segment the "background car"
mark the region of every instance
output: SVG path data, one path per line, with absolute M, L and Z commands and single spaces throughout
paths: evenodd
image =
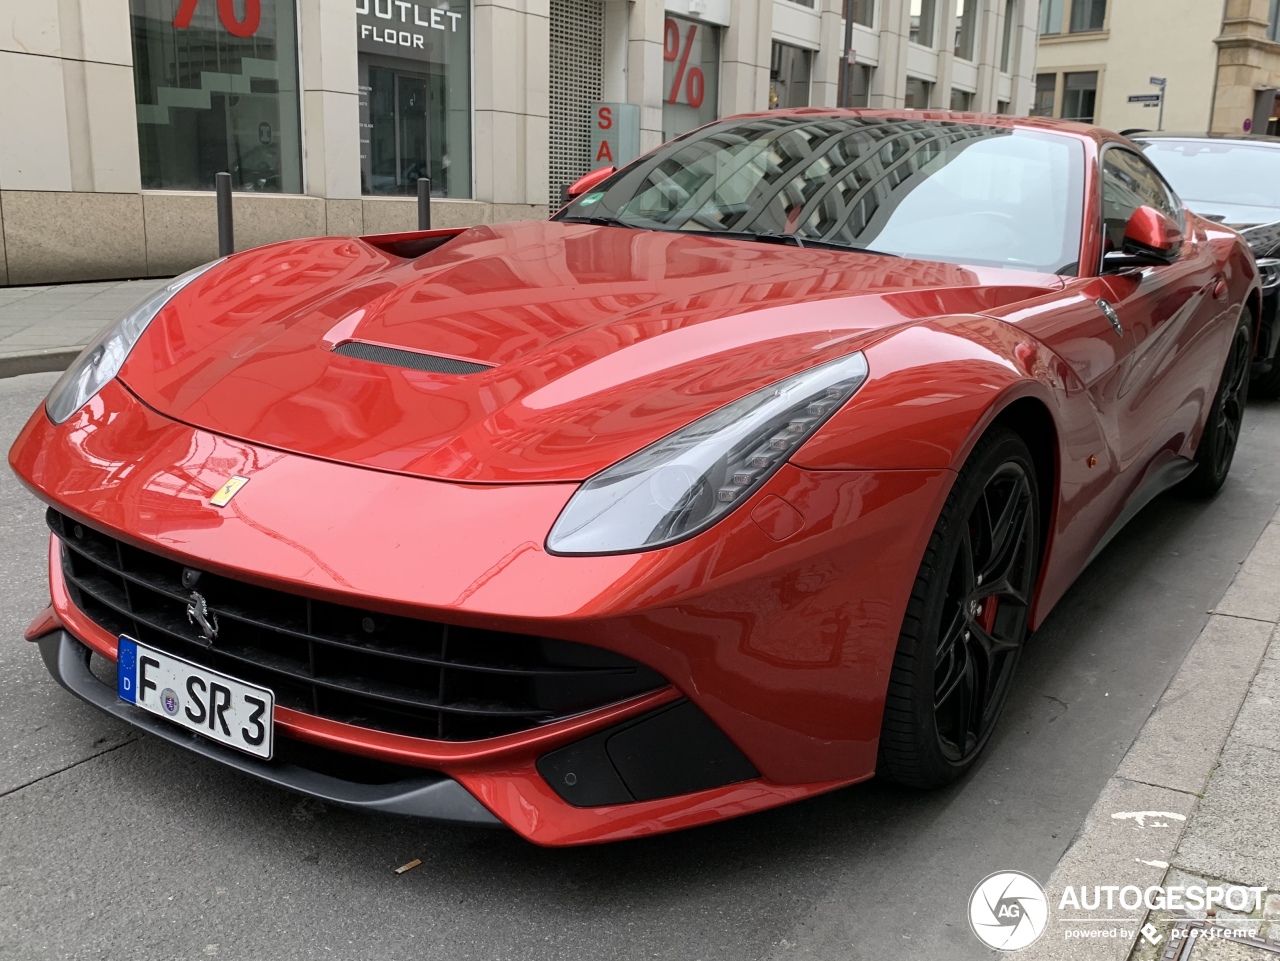
M 1080 125 L 938 112 L 799 110 L 734 117 L 684 135 L 615 172 L 593 175 L 551 220 L 362 238 L 316 238 L 246 251 L 176 279 L 98 337 L 33 414 L 9 454 L 14 471 L 49 505 L 51 606 L 27 631 L 64 687 L 136 727 L 275 784 L 346 805 L 474 823 L 502 823 L 538 844 L 580 844 L 668 831 L 756 811 L 880 775 L 923 788 L 954 782 L 976 763 L 1005 705 L 1024 643 L 1092 557 L 1150 499 L 1175 483 L 1208 497 L 1225 483 L 1239 435 L 1259 288 L 1254 260 L 1238 233 L 1190 215 L 1141 153 L 1113 134 Z
M 1274 397 L 1280 394 L 1280 326 L 1276 322 L 1280 293 L 1280 198 L 1280 138 L 1260 135 L 1187 135 L 1139 131 L 1130 135 L 1190 208 L 1202 217 L 1239 229 L 1258 260 L 1263 286 L 1263 307 L 1253 368 L 1252 391 L 1260 396 Z

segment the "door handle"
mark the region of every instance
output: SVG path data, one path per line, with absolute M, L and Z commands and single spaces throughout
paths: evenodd
M 1214 283 L 1212 292 L 1215 299 L 1222 300 L 1226 298 L 1228 291 L 1228 287 L 1224 278 L 1218 277 Z

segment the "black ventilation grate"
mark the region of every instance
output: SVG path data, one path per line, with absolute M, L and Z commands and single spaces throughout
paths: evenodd
M 336 347 L 333 352 L 340 355 L 366 361 L 425 372 L 464 375 L 478 373 L 491 368 L 487 365 L 420 352 L 393 348 L 356 341 L 348 341 Z
M 335 605 L 202 572 L 194 584 L 218 622 L 216 638 L 206 641 L 186 616 L 191 590 L 183 586 L 184 566 L 114 539 L 50 509 L 47 523 L 62 543 L 62 569 L 74 605 L 112 635 L 128 634 L 143 644 L 275 691 L 279 705 L 330 719 L 382 731 L 441 740 L 473 740 L 522 731 L 662 687 L 666 680 L 650 669 L 602 648 L 556 639 L 450 625 Z

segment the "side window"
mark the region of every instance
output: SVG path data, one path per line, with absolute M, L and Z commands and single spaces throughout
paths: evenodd
M 1124 231 L 1130 217 L 1139 206 L 1150 206 L 1167 215 L 1181 227 L 1186 225 L 1181 202 L 1144 158 L 1126 149 L 1111 148 L 1104 151 L 1102 166 L 1102 203 L 1105 238 L 1104 250 L 1118 250 L 1122 247 Z

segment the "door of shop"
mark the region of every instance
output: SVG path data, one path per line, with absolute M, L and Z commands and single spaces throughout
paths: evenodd
M 369 69 L 370 105 L 370 171 L 367 192 L 377 194 L 410 194 L 415 192 L 418 178 L 431 176 L 430 126 L 429 122 L 430 80 L 428 76 L 372 65 Z

